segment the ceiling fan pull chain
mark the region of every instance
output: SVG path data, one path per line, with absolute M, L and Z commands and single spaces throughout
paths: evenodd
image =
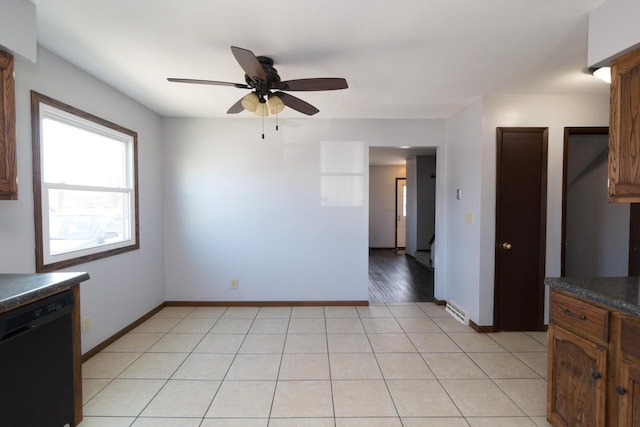
M 264 115 L 261 115 L 262 119 L 262 139 L 264 140 L 265 137 L 264 132 Z
M 280 130 L 279 129 L 278 122 L 278 113 L 276 113 L 276 131 Z

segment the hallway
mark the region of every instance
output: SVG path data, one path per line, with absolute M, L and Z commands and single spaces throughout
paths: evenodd
M 390 249 L 370 249 L 369 256 L 369 302 L 373 304 L 378 303 L 413 302 L 429 302 L 433 300 L 434 273 L 411 256 L 399 255 Z

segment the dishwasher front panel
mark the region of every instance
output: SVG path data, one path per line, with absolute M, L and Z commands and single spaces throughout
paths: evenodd
M 75 427 L 74 416 L 73 359 L 72 338 L 72 321 L 73 297 L 70 290 L 6 313 L 0 316 L 0 427 Z

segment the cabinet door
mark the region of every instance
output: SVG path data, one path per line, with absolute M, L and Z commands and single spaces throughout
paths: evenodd
M 640 365 L 630 362 L 624 360 L 621 364 L 619 382 L 615 389 L 619 396 L 619 408 L 618 427 L 640 427 Z
M 14 67 L 13 56 L 7 52 L 0 51 L 0 200 L 17 199 L 16 145 L 15 134 L 16 119 L 15 114 L 15 98 Z
M 609 160 L 609 201 L 620 202 L 640 202 L 640 72 L 640 49 L 612 61 L 612 77 L 610 107 Z
M 605 422 L 607 350 L 562 328 L 552 324 L 549 328 L 550 341 L 549 350 L 549 374 L 547 406 L 547 415 L 553 426 L 574 427 L 605 427 Z

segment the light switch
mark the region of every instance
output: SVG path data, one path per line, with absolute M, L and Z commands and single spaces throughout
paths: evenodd
M 473 214 L 469 212 L 465 213 L 465 223 L 468 224 L 472 224 L 473 222 Z

